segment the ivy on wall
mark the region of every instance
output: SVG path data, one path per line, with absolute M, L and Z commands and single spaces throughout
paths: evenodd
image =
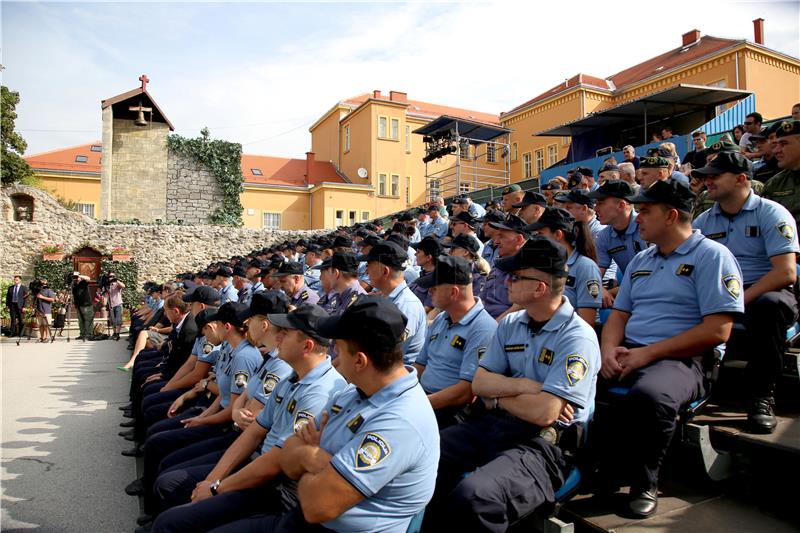
M 134 261 L 121 261 L 101 260 L 101 266 L 102 272 L 114 272 L 116 276 L 125 286 L 123 293 L 123 306 L 127 308 L 133 308 L 137 306 L 140 300 L 139 287 L 137 286 L 138 264 Z M 46 278 L 51 289 L 57 291 L 67 288 L 69 278 L 73 271 L 73 264 L 71 259 L 67 258 L 63 260 L 38 260 L 34 266 L 34 279 Z
M 211 140 L 208 128 L 202 128 L 200 137 L 194 138 L 186 138 L 176 134 L 170 134 L 167 138 L 167 145 L 168 149 L 193 160 L 209 169 L 216 179 L 223 193 L 223 203 L 209 218 L 210 223 L 219 225 L 242 226 L 242 219 L 243 207 L 239 196 L 243 193 L 243 175 L 241 171 L 241 164 L 242 146 L 238 143 L 233 143 L 221 140 Z

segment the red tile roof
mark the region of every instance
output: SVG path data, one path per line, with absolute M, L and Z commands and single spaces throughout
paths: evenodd
M 488 113 L 441 105 L 409 99 L 405 102 L 396 102 L 398 103 L 408 103 L 407 113 L 425 118 L 433 119 L 443 115 L 447 115 L 489 123 L 495 124 L 499 124 L 499 116 L 496 114 Z M 373 93 L 364 93 L 344 100 L 339 103 L 356 107 L 362 104 L 374 96 Z M 379 100 L 391 101 L 388 95 L 382 95 Z
M 746 42 L 745 40 L 726 39 L 709 36 L 703 36 L 695 43 L 686 47 L 679 47 L 631 67 L 604 79 L 584 74 L 579 74 L 549 90 L 502 114 L 500 116 L 512 113 L 548 98 L 564 90 L 578 86 L 620 92 L 631 85 L 663 72 L 666 72 L 704 57 L 718 52 L 733 45 Z
M 295 159 L 256 155 L 242 154 L 242 170 L 245 184 L 268 184 L 306 187 L 306 159 Z M 100 174 L 100 152 L 91 151 L 92 146 L 100 147 L 103 143 L 97 142 L 26 156 L 25 159 L 35 170 L 50 171 L 82 172 Z M 332 163 L 312 160 L 307 184 L 315 185 L 322 182 L 346 183 L 341 175 L 337 173 Z M 79 163 L 75 161 L 78 155 L 85 155 L 89 160 L 85 163 Z M 253 169 L 261 170 L 262 175 L 258 176 L 253 173 Z

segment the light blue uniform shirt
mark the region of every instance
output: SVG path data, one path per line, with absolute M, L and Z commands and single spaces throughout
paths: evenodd
M 667 256 L 661 255 L 655 245 L 637 255 L 629 264 L 614 303 L 614 309 L 631 314 L 625 329 L 625 340 L 636 345 L 649 345 L 675 336 L 701 323 L 704 316 L 719 313 L 744 313 L 744 307 L 740 268 L 732 253 L 722 245 L 704 237 L 697 229 L 690 237 Z
M 404 364 L 410 364 L 415 362 L 425 342 L 425 338 L 427 322 L 425 310 L 421 302 L 409 288 L 405 282 L 401 282 L 388 296 L 388 300 L 389 298 L 407 318 L 406 333 L 406 340 L 402 343 Z
M 305 424 L 317 419 L 333 394 L 343 389 L 347 384 L 343 377 L 331 366 L 331 359 L 327 358 L 299 380 L 294 372 L 275 387 L 264 408 L 256 418 L 256 422 L 269 431 L 262 444 L 261 453 L 265 453 L 274 446 L 282 447 L 285 441 Z
M 595 330 L 577 315 L 568 300 L 564 299 L 550 320 L 535 334 L 529 328 L 530 317 L 524 309 L 510 314 L 501 321 L 484 357 L 480 359 L 479 366 L 491 372 L 511 377 L 524 377 L 542 384 L 542 390 L 568 401 L 575 409 L 573 423 L 586 423 L 594 404 L 597 376 L 601 366 L 600 350 Z M 565 428 L 569 425 L 558 421 L 558 425 Z
M 564 294 L 574 308 L 600 308 L 602 301 L 601 291 L 602 285 L 600 272 L 598 264 L 574 250 L 567 260 L 568 274 L 565 283 Z
M 702 214 L 694 221 L 693 226 L 701 231 L 704 236 L 726 246 L 733 254 L 740 265 L 745 286 L 755 283 L 772 269 L 770 258 L 777 255 L 799 252 L 795 219 L 786 208 L 774 201 L 762 198 L 752 192 L 739 212 L 731 218 L 722 212 L 718 203 Z
M 596 244 L 599 268 L 610 269 L 613 260 L 617 265 L 620 271 L 624 273 L 629 263 L 636 254 L 648 247 L 647 242 L 640 238 L 636 211 L 632 211 L 629 223 L 624 232 L 619 232 L 609 225 L 599 232 L 596 238 Z
M 414 368 L 407 367 L 409 374 L 387 385 L 370 397 L 366 397 L 354 385 L 350 385 L 332 398 L 326 408 L 329 413 L 329 421 L 321 437 L 321 447 L 333 455 L 331 465 L 342 477 L 362 494 L 365 498 L 333 520 L 324 522 L 324 526 L 335 531 L 351 533 L 405 533 L 412 518 L 425 507 L 433 494 L 440 453 L 438 426 L 428 398 L 418 382 Z
M 480 297 L 487 311 L 493 318 L 497 318 L 504 312 L 512 306 L 508 298 L 508 289 L 506 284 L 509 274 L 502 271 L 493 266 L 487 277 L 483 290 L 480 295 Z
M 252 294 L 265 291 L 266 290 L 264 285 L 260 280 L 256 282 L 256 283 L 252 285 Z M 251 299 L 252 301 L 252 297 L 251 295 Z
M 414 233 L 409 240 L 410 243 L 415 243 L 420 241 L 422 237 L 419 229 L 415 227 L 415 231 Z
M 256 370 L 262 361 L 262 356 L 260 352 L 247 341 L 243 340 L 231 352 L 228 363 L 225 370 L 225 374 L 229 382 L 227 394 L 224 394 L 222 387 L 219 383 L 223 395 L 220 406 L 224 409 L 230 403 L 231 395 L 234 394 L 240 395 L 246 388 L 248 382 L 254 375 Z
M 419 223 L 418 221 L 418 225 L 417 228 L 420 234 L 421 238 L 423 238 L 426 236 L 430 235 L 433 229 L 429 221 L 425 221 L 427 222 Z
M 587 223 L 587 225 L 594 239 L 597 240 L 599 234 L 602 230 L 606 228 L 606 226 L 600 223 L 596 216 L 592 216 L 594 217 Z
M 494 266 L 495 259 L 498 255 L 497 249 L 494 245 L 491 239 L 485 243 L 481 256 L 489 263 L 490 267 Z
M 487 213 L 484 207 L 480 205 L 473 202 L 469 204 L 468 211 L 473 217 L 478 218 L 482 218 Z
M 443 218 L 440 217 L 435 220 L 430 221 L 431 226 L 430 235 L 434 236 L 437 240 L 441 241 L 446 235 L 448 231 L 449 227 L 449 223 Z
M 218 386 L 221 400 L 226 406 L 230 400 L 230 392 L 232 377 L 227 370 L 231 362 L 232 347 L 225 340 L 220 344 L 220 348 L 215 365 L 216 382 Z
M 220 306 L 229 301 L 236 302 L 238 301 L 238 293 L 231 283 L 227 283 L 220 291 Z
M 197 361 L 214 366 L 216 362 L 220 349 L 220 345 L 216 346 L 207 341 L 206 337 L 201 335 L 196 338 L 193 346 L 192 353 L 197 357 Z
M 472 382 L 480 357 L 484 355 L 497 327 L 497 322 L 486 311 L 480 299 L 476 299 L 475 304 L 458 322 L 452 323 L 449 315 L 445 310 L 436 316 L 428 329 L 424 347 L 416 362 L 425 366 L 420 382 L 426 393 L 431 394 L 456 384 L 461 380 Z
M 307 268 L 304 275 L 305 281 L 307 286 L 318 293 L 321 291 L 320 270 L 316 269 Z
M 151 308 L 154 312 L 159 310 L 163 308 L 164 304 L 164 300 L 162 299 L 157 299 L 153 298 L 151 306 Z
M 420 277 L 419 276 L 418 267 L 408 266 L 403 271 L 404 280 L 408 285 Z
M 277 349 L 274 349 L 264 356 L 260 366 L 256 371 L 254 376 L 248 383 L 247 387 L 248 397 L 253 398 L 260 402 L 262 405 L 266 405 L 268 399 L 278 383 L 287 378 L 293 373 L 293 369 L 284 361 L 277 356 Z

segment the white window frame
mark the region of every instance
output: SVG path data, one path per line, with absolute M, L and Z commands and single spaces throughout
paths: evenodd
M 432 200 L 435 197 L 439 197 L 441 189 L 441 184 L 440 180 L 436 179 L 430 179 L 428 183 L 428 201 Z
M 523 175 L 524 179 L 528 179 L 533 177 L 532 172 L 532 156 L 530 152 L 526 152 L 522 154 L 522 159 Z
M 348 221 L 349 221 L 348 225 L 351 226 L 355 224 L 358 220 L 358 211 L 356 210 L 349 210 L 348 213 Z
M 368 222 L 370 219 L 370 212 L 368 211 L 361 211 L 361 221 L 364 222 Z
M 390 118 L 390 122 L 389 135 L 392 140 L 399 140 L 400 121 L 396 118 Z
M 512 146 L 512 152 L 511 157 L 512 155 L 512 161 L 517 161 L 519 156 L 518 147 L 518 143 L 513 143 Z
M 496 161 L 496 148 L 494 144 L 490 142 L 491 143 L 487 143 L 486 148 L 487 162 L 491 163 L 495 163 Z
M 558 161 L 558 149 L 557 144 L 552 144 L 547 146 L 548 152 L 547 156 L 548 160 L 548 167 L 555 165 Z
M 468 194 L 471 190 L 471 184 L 468 182 L 462 182 L 460 183 L 459 184 L 459 194 Z
M 344 129 L 344 151 L 347 152 L 350 150 L 350 126 L 346 125 Z
M 262 211 L 262 228 L 267 229 L 272 229 L 276 230 L 281 229 L 282 220 L 281 213 L 278 212 Z M 268 223 L 268 217 L 272 219 Z M 274 223 L 277 222 L 277 225 Z
M 79 212 L 83 214 L 92 218 L 96 218 L 95 217 L 96 204 L 92 203 L 77 202 L 75 205 L 75 209 Z
M 540 148 L 535 150 L 535 160 L 536 176 L 540 175 L 545 168 L 544 163 L 544 148 Z
M 334 212 L 334 227 L 339 227 L 344 225 L 344 210 L 340 209 L 336 209 Z
M 390 178 L 390 192 L 391 192 L 390 196 L 395 197 L 399 197 L 399 174 L 392 174 Z
M 378 177 L 378 192 L 379 196 L 386 196 L 387 178 L 387 174 L 381 172 Z
M 384 116 L 378 116 L 378 139 L 387 139 L 389 128 L 389 122 L 388 117 Z

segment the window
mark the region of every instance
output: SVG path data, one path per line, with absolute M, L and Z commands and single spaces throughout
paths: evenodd
M 466 194 L 470 192 L 471 188 L 470 184 L 463 182 L 459 184 L 459 194 Z
M 522 154 L 523 175 L 525 179 L 533 177 L 532 176 L 531 156 L 530 152 Z
M 537 176 L 541 174 L 542 170 L 544 170 L 544 149 L 538 149 L 535 151 L 536 169 L 536 174 Z
M 487 162 L 491 163 L 495 163 L 496 161 L 496 148 L 494 144 L 493 143 L 489 143 L 488 145 L 487 143 Z
M 102 146 L 100 145 L 92 145 L 90 149 L 91 149 L 92 152 L 102 152 Z
M 429 201 L 436 197 L 440 196 L 440 180 L 435 179 L 431 179 L 428 184 L 428 199 Z
M 263 228 L 270 229 L 281 229 L 281 214 L 279 213 L 263 212 Z
M 387 117 L 378 117 L 378 138 L 387 138 L 387 134 L 388 124 Z
M 253 175 L 258 176 L 262 176 L 263 174 L 260 168 L 251 168 L 251 171 Z
M 552 144 L 547 147 L 548 153 L 548 167 L 553 165 L 558 162 L 558 149 L 556 144 Z
M 362 211 L 361 214 L 361 221 L 364 222 L 368 222 L 370 218 L 370 214 L 369 211 Z
M 469 160 L 470 156 L 470 146 L 468 142 L 462 142 L 460 145 L 460 158 L 464 160 Z
M 385 174 L 379 174 L 378 185 L 378 193 L 381 197 L 386 195 L 386 187 L 387 175 Z
M 353 210 L 349 211 L 349 224 L 347 225 L 354 225 L 357 221 L 357 211 Z
M 399 175 L 391 175 L 391 196 L 395 197 L 399 197 Z
M 399 140 L 399 119 L 394 119 L 394 118 L 390 120 L 391 126 L 391 139 L 395 140 Z
M 406 180 L 406 202 L 407 204 L 411 204 L 411 177 L 407 175 Z
M 512 161 L 517 161 L 518 159 L 518 144 L 513 142 L 512 147 Z
M 405 126 L 405 149 L 406 153 L 411 153 L 411 147 L 410 126 Z
M 562 137 L 562 145 L 564 146 L 568 146 L 570 143 L 570 137 Z
M 344 151 L 347 152 L 350 150 L 350 127 L 348 124 L 344 129 Z
M 334 226 L 337 227 L 343 226 L 343 218 L 344 214 L 343 210 L 336 210 L 335 213 L 335 221 Z
M 95 214 L 95 205 L 91 203 L 76 203 L 76 209 L 83 214 L 88 216 L 94 218 Z
M 88 162 L 88 157 L 85 155 L 77 155 L 75 158 L 75 162 L 81 163 L 85 163 Z

